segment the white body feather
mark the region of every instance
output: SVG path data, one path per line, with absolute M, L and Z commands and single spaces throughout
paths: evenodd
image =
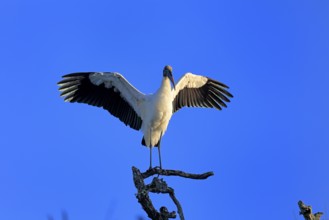
M 147 96 L 145 100 L 141 105 L 141 117 L 143 121 L 141 129 L 143 133 L 146 146 L 152 146 L 156 145 L 159 141 L 161 137 L 165 132 L 167 130 L 168 124 L 173 112 L 172 107 L 172 102 L 171 87 L 170 82 L 168 78 L 163 78 L 161 86 L 157 91 L 157 92 L 151 95 Z

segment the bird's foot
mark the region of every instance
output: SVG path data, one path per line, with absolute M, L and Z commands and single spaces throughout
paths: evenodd
M 162 169 L 162 167 L 160 166 L 156 166 L 152 168 L 151 165 L 148 170 L 145 172 L 149 171 L 158 173 L 157 174 L 157 178 L 161 175 Z
M 159 171 L 159 172 L 157 176 L 158 178 L 160 175 L 162 174 L 160 174 L 162 170 L 162 166 L 157 166 L 153 168 Z

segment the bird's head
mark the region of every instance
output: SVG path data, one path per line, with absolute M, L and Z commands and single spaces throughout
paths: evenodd
M 175 90 L 175 84 L 174 79 L 172 75 L 172 67 L 168 65 L 167 64 L 164 68 L 163 73 L 163 77 L 168 77 L 173 85 L 173 86 Z

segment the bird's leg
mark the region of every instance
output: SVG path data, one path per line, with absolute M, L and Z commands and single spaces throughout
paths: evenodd
M 149 169 L 152 169 L 152 148 L 150 145 L 149 149 L 150 147 L 150 165 Z
M 162 168 L 161 155 L 160 147 L 160 143 L 159 142 L 158 151 L 159 159 L 160 171 Z
M 152 134 L 152 130 L 150 127 L 150 147 L 149 145 L 150 149 L 150 165 L 149 169 L 152 169 L 152 145 L 151 140 Z
M 161 148 L 161 143 L 162 133 L 161 131 L 160 138 L 158 145 L 158 151 L 159 159 L 160 171 L 162 168 L 161 153 L 160 146 Z

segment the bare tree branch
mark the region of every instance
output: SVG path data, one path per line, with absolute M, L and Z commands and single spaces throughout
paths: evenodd
M 135 167 L 132 167 L 133 175 L 133 179 L 136 187 L 138 191 L 136 195 L 137 200 L 142 206 L 144 210 L 152 220 L 167 220 L 170 218 L 176 218 L 176 211 L 171 212 L 170 213 L 166 207 L 161 207 L 159 212 L 155 209 L 151 200 L 148 194 L 150 192 L 154 193 L 158 193 L 169 194 L 169 195 L 176 206 L 177 207 L 177 211 L 181 220 L 185 220 L 182 208 L 178 200 L 175 196 L 173 188 L 169 187 L 163 179 L 158 177 L 160 175 L 171 176 L 178 176 L 186 178 L 195 179 L 205 179 L 210 176 L 214 175 L 213 172 L 209 172 L 201 174 L 195 174 L 187 173 L 182 171 L 174 170 L 167 170 L 156 168 L 150 169 L 143 173 L 141 173 L 139 169 Z M 154 175 L 158 175 L 158 176 L 153 178 L 152 183 L 145 185 L 144 179 Z
M 182 171 L 176 170 L 172 170 L 160 169 L 156 167 L 151 169 L 150 169 L 143 173 L 142 174 L 142 175 L 144 179 L 156 174 L 160 175 L 169 176 L 178 176 L 186 178 L 195 179 L 206 179 L 210 176 L 214 175 L 214 173 L 212 172 L 208 172 L 201 174 L 195 174 L 187 173 Z
M 318 212 L 314 214 L 312 214 L 312 207 L 310 206 L 305 205 L 301 200 L 300 202 L 299 200 L 298 205 L 300 209 L 300 215 L 303 215 L 305 219 L 306 220 L 320 220 L 320 218 L 323 214 L 323 212 Z

